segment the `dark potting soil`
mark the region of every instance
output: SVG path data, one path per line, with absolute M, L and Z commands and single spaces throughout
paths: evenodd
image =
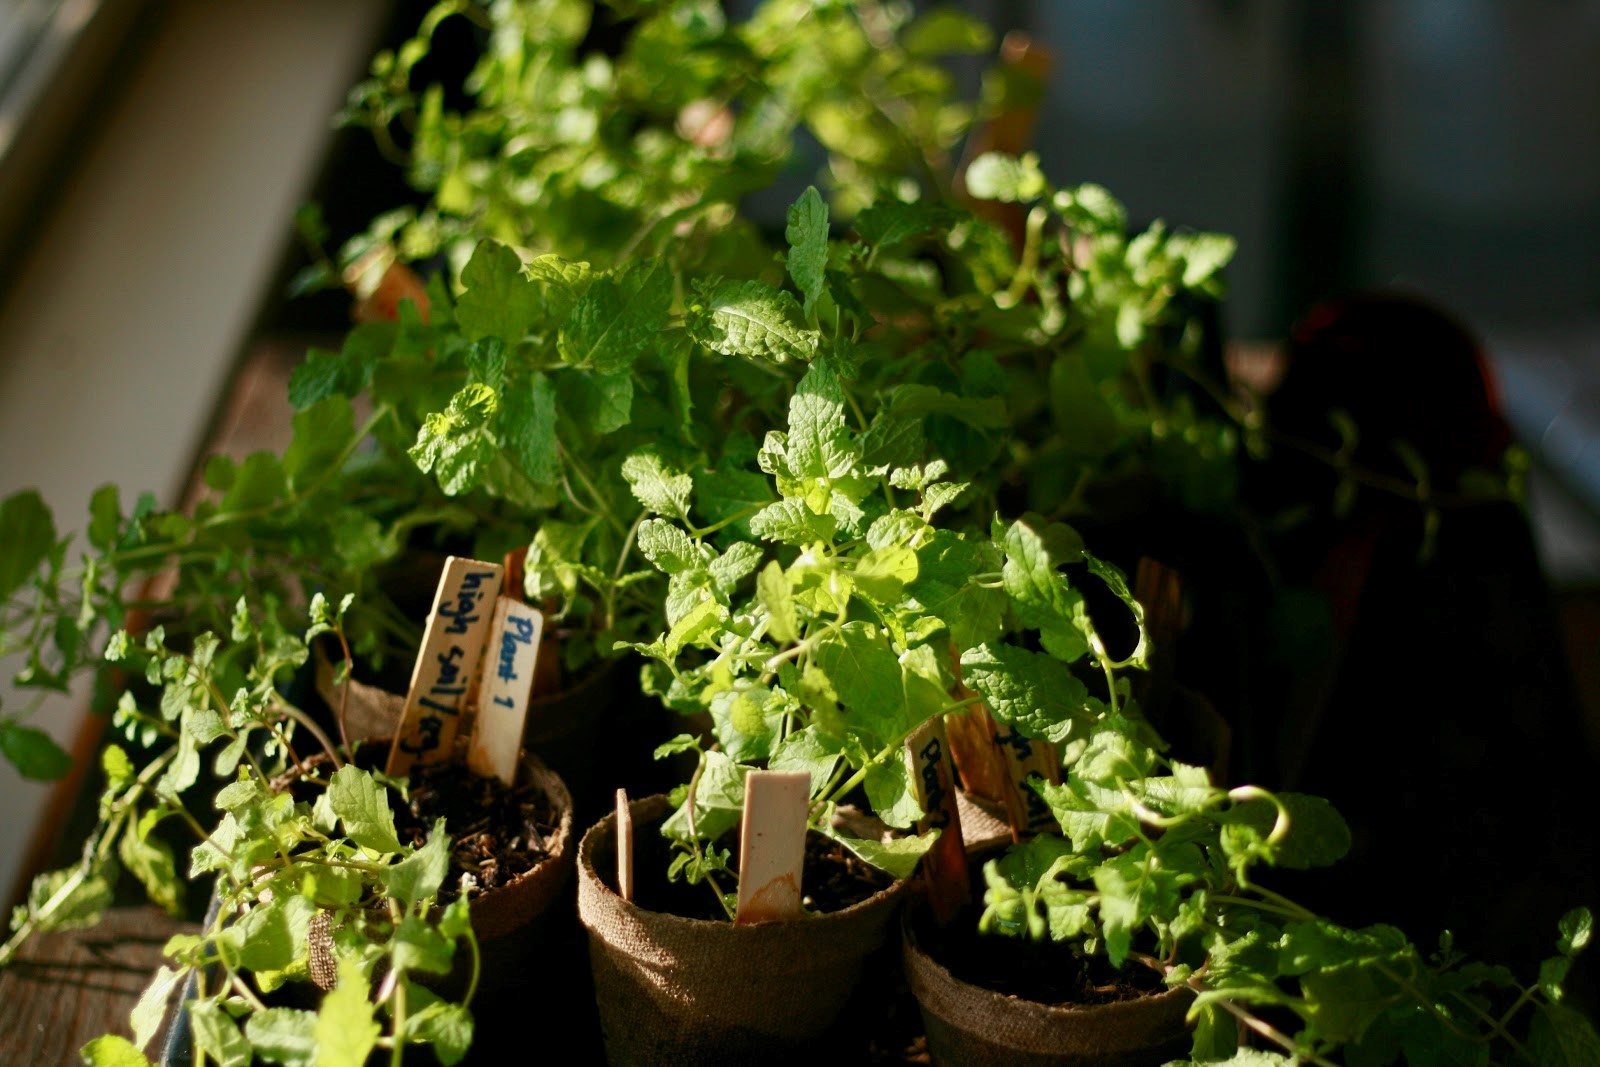
M 414 769 L 410 776 L 409 805 L 392 795 L 398 837 L 404 843 L 420 848 L 437 818 L 443 817 L 451 840 L 451 873 L 438 893 L 439 903 L 448 903 L 461 894 L 463 885 L 475 886 L 468 894 L 500 887 L 533 867 L 550 854 L 545 842 L 557 831 L 557 819 L 544 793 L 528 782 L 511 789 L 498 779 L 479 776 L 460 763 L 449 763 Z
M 1106 1004 L 1164 992 L 1166 987 L 1156 971 L 1133 963 L 1118 970 L 1099 957 L 1085 960 L 1057 942 L 984 934 L 978 931 L 975 913 L 958 916 L 946 930 L 934 932 L 931 923 L 918 925 L 918 944 L 959 979 L 1007 995 L 1055 1006 Z
M 557 832 L 559 818 L 544 793 L 528 782 L 509 788 L 497 779 L 478 776 L 464 764 L 455 762 L 414 768 L 409 776 L 409 802 L 392 787 L 387 791 L 399 841 L 414 848 L 424 845 L 435 821 L 442 817 L 451 840 L 451 871 L 437 895 L 442 905 L 460 897 L 463 885 L 468 885 L 468 896 L 503 885 L 529 870 L 550 854 L 545 842 Z M 365 770 L 380 769 L 388 756 L 389 744 L 374 742 L 357 746 L 351 762 Z M 295 778 L 288 785 L 298 800 L 314 800 L 311 790 Z
M 828 913 L 840 911 L 865 900 L 894 884 L 892 877 L 870 866 L 833 840 L 815 831 L 808 833 L 802 879 L 802 902 L 809 913 Z M 689 918 L 726 922 L 727 915 L 706 883 L 691 885 L 683 881 L 668 882 L 665 874 L 674 852 L 653 826 L 635 836 L 635 903 L 648 910 Z M 736 890 L 737 874 L 719 877 L 719 886 L 728 893 Z M 738 857 L 735 853 L 732 864 L 736 873 Z

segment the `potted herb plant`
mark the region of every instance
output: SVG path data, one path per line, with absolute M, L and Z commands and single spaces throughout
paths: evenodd
M 485 841 L 457 812 L 454 842 L 437 797 L 444 779 L 413 775 L 410 788 L 366 767 L 373 753 L 339 745 L 282 694 L 283 682 L 306 661 L 307 642 L 324 632 L 344 641 L 342 618 L 349 601 L 334 610 L 319 595 L 305 638 L 285 633 L 271 616 L 259 622 L 239 603 L 226 642 L 207 632 L 179 649 L 158 628 L 137 644 L 122 630 L 113 637 L 107 657 L 141 673 L 155 697 L 145 702 L 131 688 L 120 702 L 116 723 L 138 747 L 107 746 L 101 760 L 107 779 L 99 820 L 77 865 L 40 878 L 6 952 L 37 928 L 87 922 L 110 901 L 119 868 L 134 873 L 154 900 L 178 909 L 184 884 L 168 831 L 199 838 L 188 861 L 188 880 L 215 875 L 214 905 L 200 934 L 175 937 L 166 948 L 168 959 L 132 1013 L 133 1041 L 110 1035 L 86 1045 L 84 1056 L 93 1064 L 140 1063 L 180 984 L 192 983 L 182 1007 L 195 1049 L 222 1062 L 311 1063 L 314 1056 L 336 1054 L 355 1064 L 383 1048 L 397 1064 L 408 1045 L 431 1045 L 440 1062 L 457 1063 L 472 1040 L 471 1001 L 482 983 L 480 941 L 487 952 L 558 897 L 572 863 L 571 806 L 563 785 L 534 761 L 525 766 L 519 788 L 464 800 L 476 815 L 503 807 L 516 828 L 489 832 L 525 838 L 523 868 L 498 879 L 461 869 L 460 855 Z M 214 796 L 212 817 L 195 801 L 204 762 L 228 783 Z
M 905 881 L 934 836 L 909 834 L 923 813 L 905 756 L 906 740 L 928 721 L 962 704 L 950 695 L 951 625 L 969 643 L 998 621 L 980 607 L 998 595 L 982 581 L 999 563 L 985 543 L 936 526 L 935 517 L 967 489 L 946 479 L 942 461 L 900 465 L 873 457 L 870 435 L 850 428 L 844 388 L 829 360 L 814 361 L 791 398 L 786 431 L 768 433 L 758 459 L 776 492 L 748 521 L 753 541 L 727 529 L 718 536 L 694 532 L 691 519 L 699 503 L 691 477 L 664 465 L 636 488 L 655 516 L 639 527 L 640 550 L 669 577 L 666 633 L 639 650 L 656 661 L 660 695 L 669 706 L 709 722 L 708 737 L 684 736 L 665 748 L 699 748 L 696 773 L 673 797 L 634 802 L 631 809 L 642 839 L 637 892 L 630 901 L 619 880 L 614 815 L 587 833 L 580 850 L 579 915 L 587 927 L 608 1055 L 615 1062 L 733 1062 L 752 1055 L 796 1055 L 829 1034 L 867 958 L 882 941 Z M 747 844 L 736 861 L 724 838 L 746 817 L 745 787 L 756 770 L 795 772 L 801 780 L 800 826 L 812 829 L 812 845 L 793 899 L 812 902 L 805 915 L 761 926 L 734 905 L 733 882 L 750 871 Z M 839 846 L 883 873 L 859 879 L 865 899 L 843 907 L 823 859 Z M 838 819 L 839 806 L 858 793 L 889 835 L 865 833 Z M 752 574 L 755 592 L 740 596 L 740 581 Z
M 1589 942 L 1592 920 L 1582 908 L 1562 919 L 1559 954 L 1544 965 L 1538 983 L 1522 986 L 1506 970 L 1464 961 L 1446 934 L 1436 955 L 1425 954 L 1391 926 L 1346 929 L 1271 889 L 1271 869 L 1306 869 L 1336 862 L 1349 845 L 1349 831 L 1322 799 L 1247 786 L 1217 787 L 1204 769 L 1170 758 L 1131 700 L 1119 671 L 1141 659 L 1113 660 L 1069 575 L 1083 553 L 1069 533 L 1014 525 L 1007 531 L 1003 585 L 1015 611 L 1040 630 L 1042 651 L 988 644 L 963 655 L 963 671 L 1000 721 L 1028 737 L 1063 743 L 1064 781 L 1035 783 L 1061 831 L 1032 838 L 984 865 L 984 908 L 975 930 L 940 931 L 928 920 L 908 925 L 906 964 L 927 1023 L 930 1050 L 937 1062 L 1160 1063 L 1186 1046 L 1196 1062 L 1265 1063 L 1396 1063 L 1585 1063 L 1600 1047 L 1590 1021 L 1563 1002 L 1562 982 L 1572 958 Z M 1008 983 L 1040 968 L 1061 987 L 1078 986 L 1078 1004 L 1052 1005 L 1003 995 L 976 983 L 986 942 L 1000 953 Z M 1111 988 L 1130 965 L 1151 972 L 1143 998 Z M 1133 1037 L 1117 1018 L 1142 1015 L 1164 1024 L 1146 1042 Z M 1105 687 L 1091 695 L 1070 671 L 1078 662 L 1102 674 Z M 1084 1007 L 1085 992 L 1113 1000 L 1102 1008 Z M 1017 938 L 1033 947 L 1006 949 Z

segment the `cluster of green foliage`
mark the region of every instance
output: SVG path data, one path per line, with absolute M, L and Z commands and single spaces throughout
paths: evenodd
M 1334 863 L 1348 851 L 1351 834 L 1335 810 L 1322 798 L 1245 786 L 1218 788 L 1204 768 L 1171 759 L 1127 695 L 1127 680 L 1108 659 L 1090 617 L 1073 609 L 1034 616 L 1045 652 L 977 653 L 964 657 L 972 686 L 984 694 L 996 717 L 1024 735 L 1062 744 L 1063 783 L 1034 782 L 1062 831 L 1033 838 L 985 865 L 986 890 L 980 928 L 990 934 L 1060 941 L 1080 957 L 1102 956 L 1116 967 L 1133 960 L 1192 990 L 1193 1062 L 1252 1067 L 1295 1063 L 1368 1065 L 1505 1063 L 1563 1065 L 1595 1062 L 1600 1044 L 1590 1020 L 1565 1003 L 1562 985 L 1573 958 L 1591 939 L 1592 916 L 1583 908 L 1562 919 L 1558 955 L 1542 965 L 1536 984 L 1522 986 L 1507 969 L 1465 960 L 1444 934 L 1438 953 L 1428 957 L 1392 926 L 1346 929 L 1260 883 L 1262 868 L 1306 870 Z M 1007 569 L 1033 566 L 1035 604 L 1072 594 L 1059 565 L 1071 562 L 1077 547 L 1057 529 L 1042 557 L 1007 552 Z M 1068 665 L 1082 659 L 1104 673 L 1111 699 L 1082 698 Z M 1031 686 L 1023 687 L 993 669 L 1019 656 L 1038 657 Z M 1240 1023 L 1271 1047 L 1239 1047 Z M 1069 616 L 1077 622 L 1076 634 L 1062 626 Z
M 304 638 L 252 620 L 242 600 L 235 609 L 227 644 L 207 631 L 186 651 L 175 650 L 159 627 L 137 644 L 123 630 L 115 633 L 106 657 L 142 674 L 154 697 L 148 703 L 125 691 L 114 720 L 135 751 L 111 743 L 100 757 L 106 780 L 99 821 L 77 864 L 39 877 L 13 919 L 14 935 L 0 950 L 1 963 L 34 931 L 92 924 L 111 901 L 120 870 L 141 881 L 152 900 L 181 915 L 187 882 L 213 874 L 218 882 L 211 917 L 200 933 L 175 935 L 163 950 L 171 965 L 162 967 L 132 1012 L 133 1041 L 109 1034 L 84 1048 L 85 1061 L 103 1067 L 145 1065 L 144 1048 L 162 1025 L 174 993 L 191 978 L 196 985 L 185 1006 L 197 1051 L 226 1067 L 240 1067 L 258 1058 L 287 1067 L 361 1067 L 375 1048 L 390 1049 L 395 1063 L 408 1045 L 429 1045 L 443 1064 L 458 1063 L 471 1042 L 477 953 L 464 894 L 442 909 L 434 901 L 449 871 L 448 837 L 441 819 L 420 848 L 407 847 L 397 836 L 389 793 L 406 785 L 356 767 L 307 715 L 284 699 L 278 683 L 306 662 L 309 641 L 325 632 L 340 638 L 347 601 L 334 610 L 318 595 Z M 471 947 L 473 966 L 463 1003 L 446 1001 L 418 981 L 418 976 L 448 974 L 459 944 Z M 317 950 L 337 969 L 337 983 L 315 1010 L 294 1006 L 297 999 L 272 993 L 309 983 Z M 186 875 L 180 877 L 167 826 L 194 837 Z M 226 784 L 211 799 L 212 812 L 198 810 L 203 762 Z M 317 796 L 308 802 L 281 788 L 287 773 Z M 329 938 L 319 950 L 311 931 L 320 922 Z M 320 759 L 296 751 L 313 743 Z
M 489 237 L 526 250 L 615 266 L 637 256 L 668 255 L 704 271 L 726 274 L 767 258 L 763 235 L 738 211 L 741 198 L 767 190 L 792 173 L 821 168 L 847 215 L 897 189 L 943 198 L 949 193 L 953 151 L 981 108 L 962 100 L 945 58 L 990 51 L 993 39 L 988 27 L 949 6 L 918 14 L 910 4 L 876 1 L 765 0 L 742 22 L 732 21 L 715 0 L 621 0 L 595 5 L 582 0 L 500 0 L 490 5 L 443 0 L 427 15 L 413 40 L 375 58 L 369 79 L 353 90 L 343 118 L 368 129 L 404 164 L 411 183 L 429 198 L 425 207 L 384 214 L 346 249 L 349 260 L 386 245 L 410 262 L 444 253 L 459 271 L 480 239 Z M 471 106 L 452 111 L 455 87 L 415 84 L 442 23 L 456 16 L 482 26 L 485 47 L 463 87 Z M 997 81 L 985 95 L 983 114 L 1006 105 L 1004 86 Z M 801 159 L 804 141 L 820 147 L 823 158 Z

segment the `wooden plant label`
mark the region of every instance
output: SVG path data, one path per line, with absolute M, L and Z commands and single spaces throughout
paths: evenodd
M 751 771 L 746 778 L 739 860 L 740 874 L 735 924 L 742 925 L 789 920 L 801 917 L 801 884 L 809 810 L 810 774 L 801 772 Z
M 628 796 L 625 789 L 619 787 L 616 791 L 616 830 L 618 885 L 619 893 L 625 901 L 632 902 L 634 895 L 633 860 L 633 824 Z
M 452 556 L 446 559 L 414 668 L 402 716 L 385 769 L 387 775 L 398 776 L 408 773 L 414 764 L 430 764 L 453 759 L 456 733 L 468 690 L 478 667 L 502 573 L 501 565 Z
M 1042 832 L 1058 832 L 1059 827 L 1047 803 L 1028 783 L 1029 778 L 1038 776 L 1053 784 L 1060 784 L 1060 755 L 1055 745 L 1045 740 L 1028 738 L 1008 728 L 996 726 L 995 742 L 1005 759 L 1010 783 L 1004 799 L 1008 819 L 1014 838 L 1019 841 Z
M 514 785 L 543 627 L 543 613 L 503 594 L 497 601 L 485 651 L 476 724 L 468 750 L 468 767 L 477 774 L 497 777 L 508 786 Z
M 941 831 L 940 838 L 923 859 L 922 866 L 928 886 L 928 899 L 936 921 L 941 925 L 947 924 L 970 898 L 969 873 L 957 803 L 954 772 L 944 720 L 936 716 L 907 738 L 906 754 L 914 790 L 925 815 L 916 827 L 920 834 L 936 828 Z

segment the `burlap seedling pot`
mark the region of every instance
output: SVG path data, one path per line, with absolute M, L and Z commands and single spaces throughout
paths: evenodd
M 530 783 L 545 796 L 557 828 L 542 841 L 548 854 L 536 865 L 505 884 L 482 893 L 471 901 L 470 911 L 473 929 L 480 948 L 480 988 L 488 992 L 512 978 L 544 935 L 545 917 L 568 883 L 575 862 L 572 800 L 562 780 L 530 753 L 524 751 L 518 783 Z M 324 990 L 333 988 L 338 975 L 332 948 L 332 933 L 323 914 L 314 918 L 310 932 L 310 968 L 313 981 Z M 464 947 L 457 953 L 455 970 L 447 977 L 426 980 L 448 995 L 463 989 L 470 974 L 470 955 Z M 287 787 L 288 779 L 277 783 L 279 788 Z
M 604 818 L 583 837 L 578 854 L 578 914 L 588 933 L 594 983 L 608 1062 L 619 1065 L 697 1065 L 795 1062 L 826 1054 L 827 1039 L 859 980 L 866 959 L 883 943 L 909 883 L 902 881 L 845 910 L 787 923 L 745 926 L 648 911 L 625 901 L 615 891 L 615 813 Z M 631 803 L 637 838 L 652 833 L 673 809 L 666 797 L 656 796 Z
M 1184 1020 L 1193 995 L 1181 986 L 1152 996 L 1102 1005 L 1058 1007 L 1007 995 L 959 980 L 918 945 L 913 922 L 903 924 L 903 957 L 907 976 L 923 1017 L 932 1063 L 947 1067 L 1153 1067 L 1187 1055 L 1192 1041 Z

